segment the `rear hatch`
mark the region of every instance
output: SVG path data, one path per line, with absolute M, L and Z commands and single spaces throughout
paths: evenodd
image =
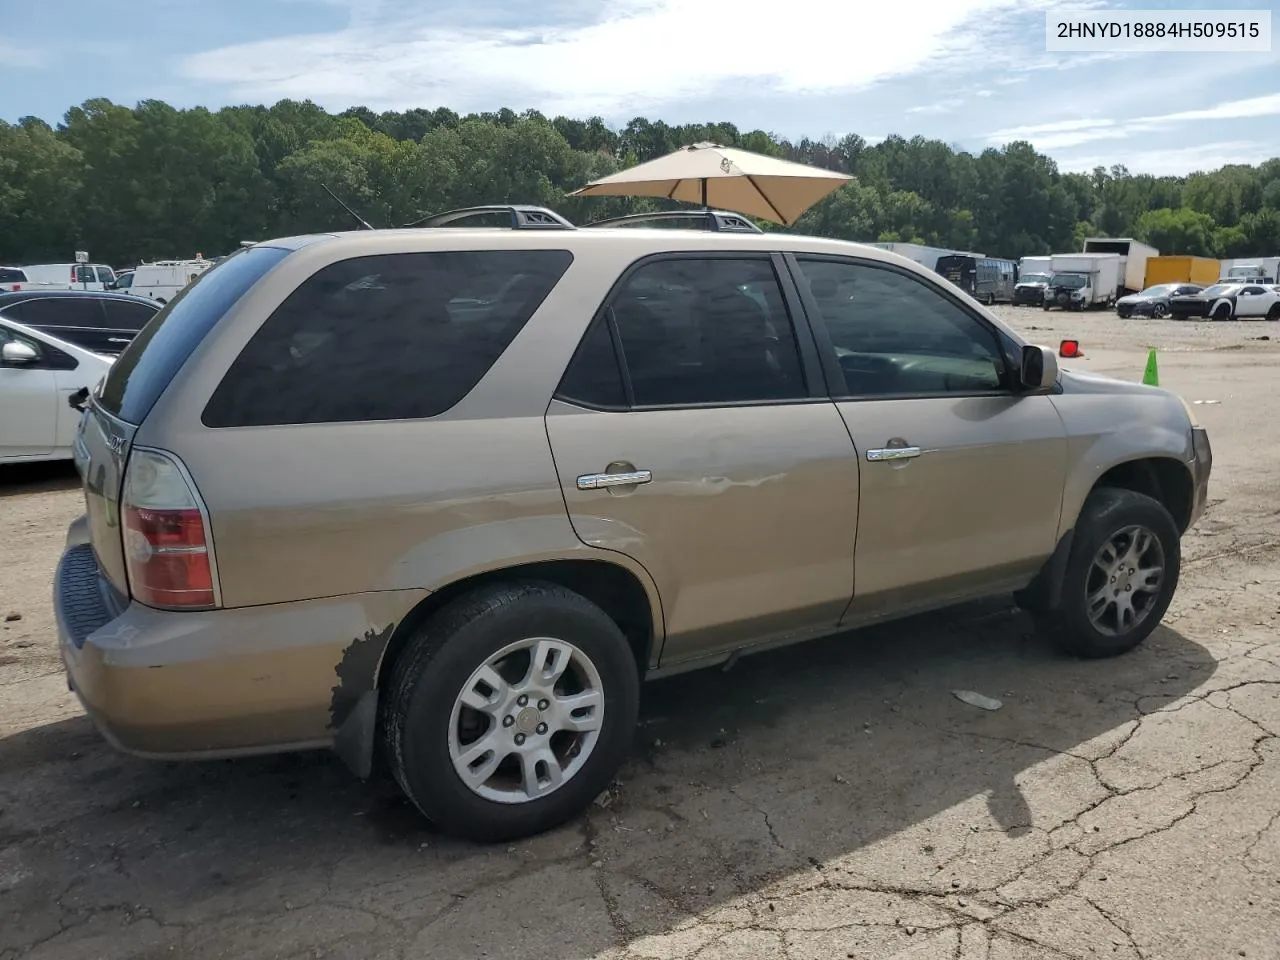
M 80 422 L 74 449 L 76 465 L 83 482 L 92 545 L 102 572 L 121 595 L 129 592 L 120 522 L 120 493 L 129 454 L 139 426 L 191 354 L 234 304 L 291 251 L 283 248 L 257 246 L 236 252 L 196 279 L 154 316 L 116 360 L 103 380 L 96 386 Z

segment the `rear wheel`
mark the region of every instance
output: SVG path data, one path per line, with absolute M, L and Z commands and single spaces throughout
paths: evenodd
M 446 832 L 480 841 L 509 840 L 545 831 L 580 813 L 606 788 L 629 749 L 638 710 L 639 674 L 628 641 L 608 614 L 579 595 L 555 585 L 532 582 L 491 587 L 458 600 L 428 620 L 411 640 L 393 669 L 382 726 L 386 755 L 397 782 L 421 812 Z
M 1106 487 L 1095 490 L 1087 499 L 1077 523 L 1056 609 L 1040 611 L 1037 620 L 1065 651 L 1081 657 L 1098 658 L 1119 655 L 1138 646 L 1158 626 L 1176 590 L 1180 569 L 1180 541 L 1177 526 L 1166 508 L 1151 497 L 1128 490 Z
M 1265 316 L 1265 319 L 1269 321 L 1280 321 L 1280 302 L 1272 305 Z

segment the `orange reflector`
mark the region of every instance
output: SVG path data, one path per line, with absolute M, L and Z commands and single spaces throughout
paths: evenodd
M 1083 356 L 1080 350 L 1079 342 L 1076 340 L 1061 340 L 1059 351 L 1059 356 L 1065 358 L 1074 358 Z

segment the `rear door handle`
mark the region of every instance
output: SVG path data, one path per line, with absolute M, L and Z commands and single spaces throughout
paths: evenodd
M 873 462 L 902 460 L 915 458 L 921 456 L 922 450 L 919 446 L 908 446 L 906 447 L 897 447 L 870 449 L 866 450 L 866 460 Z
M 576 485 L 579 490 L 589 490 L 649 483 L 653 478 L 650 470 L 636 470 L 628 472 L 606 473 L 584 475 L 577 478 Z

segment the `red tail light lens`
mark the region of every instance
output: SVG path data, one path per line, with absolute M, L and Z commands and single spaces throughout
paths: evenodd
M 159 451 L 135 449 L 131 454 L 126 472 L 121 508 L 125 555 L 131 593 L 141 604 L 172 609 L 206 609 L 216 606 L 208 530 L 196 494 L 175 460 Z

